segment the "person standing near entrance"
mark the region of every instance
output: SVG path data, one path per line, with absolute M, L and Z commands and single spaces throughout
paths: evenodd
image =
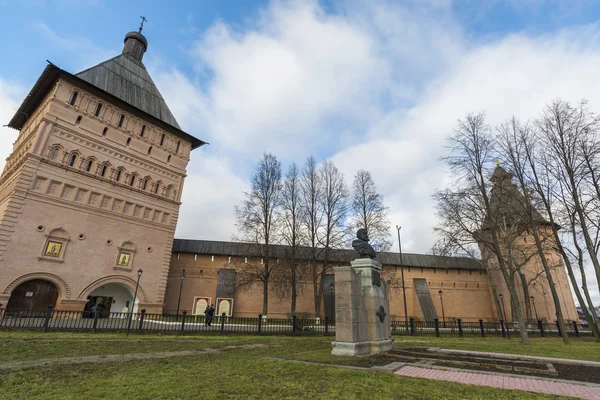
M 129 301 L 126 301 L 126 303 L 124 307 L 122 308 L 121 313 L 121 318 L 126 318 L 126 317 L 129 312 Z
M 210 305 L 207 305 L 205 311 L 204 310 L 205 320 L 205 324 L 206 326 L 210 326 Z
M 212 321 L 215 313 L 215 309 L 213 305 L 211 303 L 208 313 L 208 326 L 211 326 Z

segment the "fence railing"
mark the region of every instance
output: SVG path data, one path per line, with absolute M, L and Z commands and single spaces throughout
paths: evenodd
M 326 318 L 324 320 L 301 318 L 294 316 L 290 318 L 263 318 L 262 314 L 254 318 L 242 317 L 230 317 L 224 314 L 212 317 L 189 315 L 185 312 L 180 315 L 151 314 L 143 310 L 137 313 L 129 313 L 111 312 L 107 317 L 98 312 L 55 310 L 51 307 L 45 310 L 37 310 L 17 311 L 0 309 L 0 329 L 38 329 L 43 332 L 54 331 L 79 331 L 96 332 L 127 331 L 127 333 L 225 333 L 248 334 L 281 335 L 335 335 L 335 325 Z
M 321 335 L 328 336 L 335 335 L 335 323 L 326 318 L 322 320 L 296 317 L 288 318 L 264 318 L 260 314 L 256 317 L 230 317 L 225 314 L 212 317 L 189 315 L 185 312 L 180 315 L 151 314 L 143 310 L 137 313 L 128 313 L 112 312 L 106 317 L 97 312 L 56 310 L 51 307 L 45 310 L 14 311 L 0 308 L 0 329 L 38 329 L 43 332 L 54 331 L 77 331 L 98 332 L 125 331 L 129 333 L 208 333 L 223 334 L 227 333 L 269 335 Z M 408 322 L 395 320 L 391 322 L 392 335 L 419 336 L 431 335 L 442 336 L 518 337 L 519 331 L 517 323 L 507 323 L 503 321 L 493 321 L 465 322 L 460 319 L 453 320 L 415 321 L 412 317 Z M 527 322 L 526 327 L 529 335 L 535 337 L 561 336 L 557 322 Z M 578 336 L 592 335 L 591 330 L 574 321 L 565 321 L 568 336 Z
M 519 336 L 520 331 L 517 322 L 493 321 L 465 322 L 460 319 L 441 321 L 438 318 L 433 321 L 415 321 L 412 317 L 408 322 L 402 321 L 391 321 L 392 335 L 399 335 L 415 336 L 424 335 L 447 336 L 455 336 L 462 337 L 466 336 L 497 337 L 504 337 L 509 338 Z M 526 328 L 529 336 L 534 337 L 543 337 L 560 336 L 560 330 L 557 322 L 531 321 L 526 323 Z M 577 337 L 593 334 L 590 328 L 575 321 L 565 321 L 567 335 Z

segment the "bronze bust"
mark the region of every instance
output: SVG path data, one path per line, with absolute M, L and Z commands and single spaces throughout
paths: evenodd
M 369 241 L 367 230 L 362 228 L 357 231 L 357 239 L 353 240 L 352 246 L 355 250 L 359 252 L 361 258 L 369 258 L 373 259 L 377 256 L 372 246 L 368 243 Z

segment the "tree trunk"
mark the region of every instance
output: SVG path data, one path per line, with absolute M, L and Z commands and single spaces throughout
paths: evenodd
M 555 304 L 556 316 L 559 327 L 560 333 L 564 343 L 568 345 L 569 340 L 567 331 L 562 312 L 562 308 L 554 282 L 541 242 L 536 224 L 530 219 L 530 224 L 540 258 L 547 278 L 554 303 Z
M 523 289 L 524 298 L 526 309 L 526 314 L 527 320 L 528 322 L 533 320 L 532 316 L 531 307 L 531 303 L 529 297 L 528 283 L 526 278 L 524 274 L 520 273 L 521 282 Z
M 292 286 L 291 301 L 291 311 L 292 315 L 294 315 L 296 311 L 296 301 L 297 293 L 296 284 L 297 286 L 296 277 L 296 271 L 297 267 L 295 257 L 292 261 L 292 269 L 291 274 L 292 272 L 291 281 Z
M 269 278 L 267 274 L 263 282 L 263 314 L 264 316 L 268 315 L 268 296 L 269 292 L 268 288 L 269 284 Z

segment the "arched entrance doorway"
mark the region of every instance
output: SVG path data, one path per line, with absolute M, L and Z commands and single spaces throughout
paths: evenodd
M 15 288 L 12 292 L 7 305 L 7 310 L 19 311 L 24 310 L 44 310 L 51 306 L 55 307 L 58 296 L 58 290 L 54 284 L 46 280 L 40 279 L 34 279 L 22 283 Z
M 93 290 L 87 297 L 88 302 L 85 307 L 85 311 L 92 311 L 92 307 L 96 306 L 100 311 L 99 318 L 118 317 L 125 317 L 125 315 L 113 314 L 111 316 L 111 313 L 131 312 L 131 304 L 133 300 L 133 294 L 128 287 L 118 283 L 107 283 Z M 136 301 L 136 306 L 139 301 L 139 295 Z M 136 310 L 134 307 L 134 313 Z

